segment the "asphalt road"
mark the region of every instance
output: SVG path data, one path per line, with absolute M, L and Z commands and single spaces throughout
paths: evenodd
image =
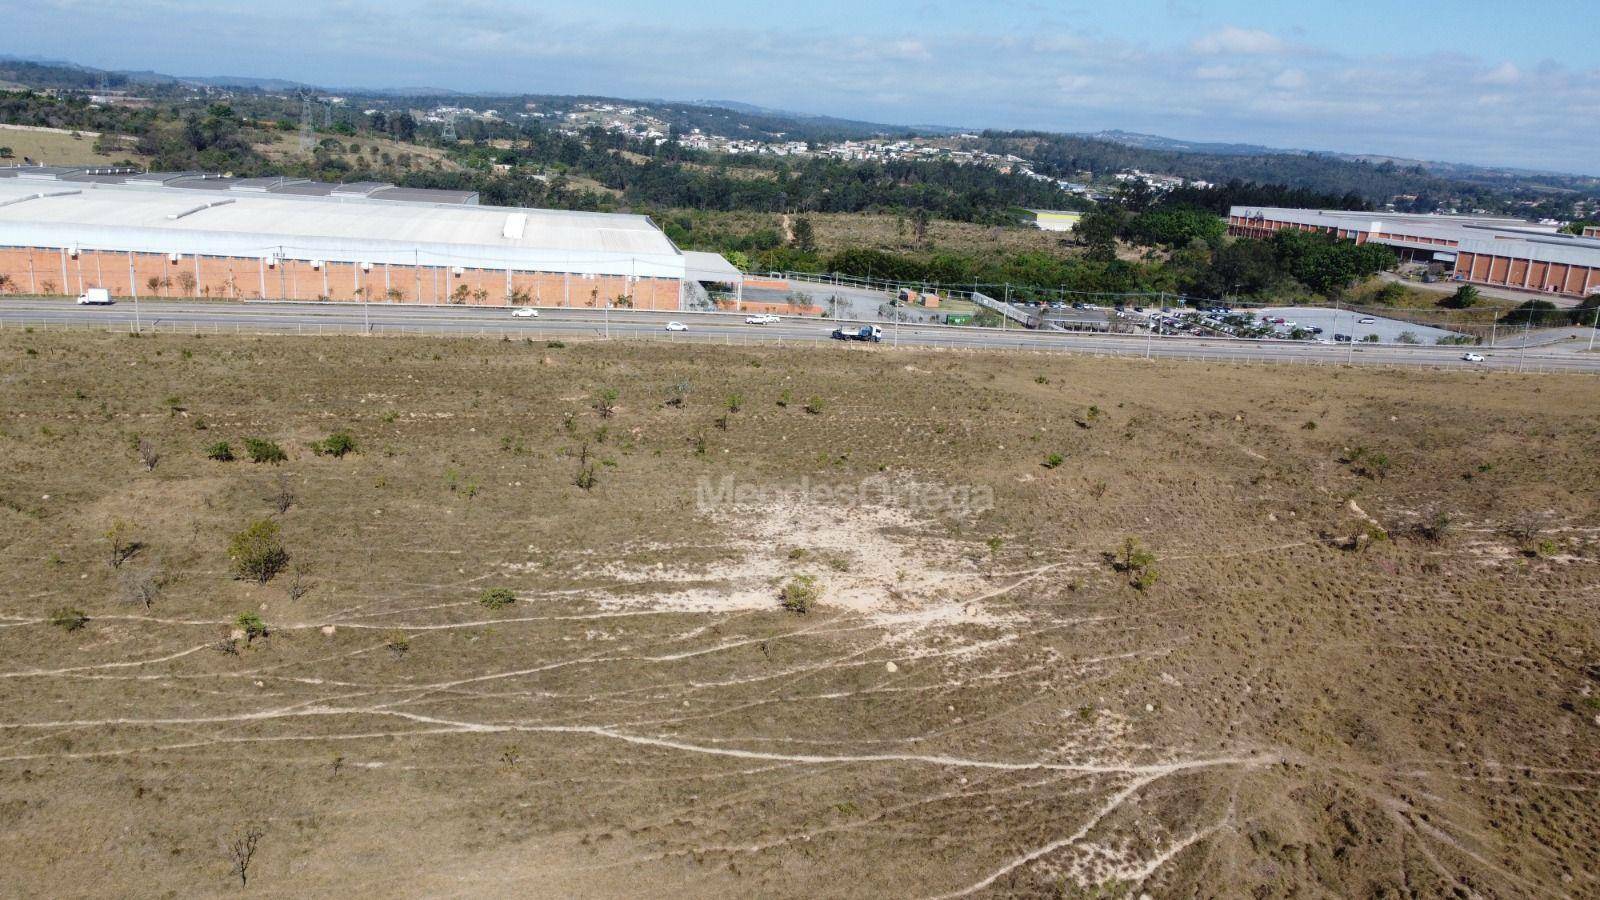
M 513 318 L 507 308 L 438 307 L 315 303 L 155 301 L 121 301 L 110 307 L 83 307 L 69 300 L 8 298 L 0 301 L 0 328 L 50 328 L 132 330 L 137 315 L 142 330 L 165 332 L 307 334 L 379 334 L 488 335 L 540 339 L 634 339 L 735 344 L 825 344 L 835 324 L 830 320 L 786 318 L 778 325 L 745 325 L 741 314 L 544 308 L 538 318 Z M 1463 362 L 1460 347 L 1323 345 L 1301 342 L 1249 341 L 1210 338 L 1028 331 L 885 324 L 883 345 L 979 349 L 1011 349 L 1246 362 L 1389 365 L 1506 369 L 1530 372 L 1574 371 L 1600 374 L 1600 352 L 1587 353 L 1581 340 L 1529 349 L 1484 351 L 1485 363 Z M 667 332 L 663 326 L 674 319 L 690 326 L 688 332 Z

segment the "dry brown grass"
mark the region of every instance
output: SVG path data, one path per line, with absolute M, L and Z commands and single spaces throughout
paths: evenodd
M 50 165 L 101 165 L 129 160 L 142 164 L 150 159 L 133 151 L 131 140 L 127 141 L 125 148 L 108 153 L 95 152 L 95 137 L 85 132 L 77 136 L 67 133 L 41 132 L 0 125 L 0 146 L 11 147 L 14 158 L 0 161 L 0 165 L 19 165 L 25 157 Z
M 103 896 L 220 894 L 239 885 L 231 848 L 256 829 L 248 888 L 275 895 L 928 896 L 973 889 L 1008 895 L 1592 895 L 1600 891 L 1600 708 L 1597 413 L 1593 378 L 1282 368 L 856 348 L 791 351 L 417 339 L 106 337 L 9 333 L 0 350 L 0 851 L 8 893 Z M 884 474 L 926 485 L 976 484 L 994 491 L 994 510 L 968 517 L 834 502 L 697 513 L 698 478 L 847 485 Z M 267 515 L 278 522 L 301 588 L 231 578 L 226 536 Z M 162 573 L 151 608 L 128 600 L 104 537 L 117 519 L 140 548 L 120 568 Z M 271 437 L 290 453 L 279 466 L 206 460 L 211 443 Z M 1160 581 L 1139 592 L 1103 558 L 1131 537 L 1153 554 Z M 778 606 L 783 584 L 814 575 L 820 598 L 804 616 Z M 1340 463 L 1357 446 L 1389 458 L 1381 480 Z M 361 450 L 336 460 L 307 446 L 345 428 Z M 1530 510 L 1555 552 L 1523 554 Z M 1412 536 L 1442 509 L 1453 526 L 1437 539 Z M 478 602 L 490 588 L 513 591 L 517 601 L 491 610 Z M 283 475 L 296 499 L 281 513 L 268 502 Z M 49 622 L 63 607 L 88 615 L 76 631 Z M 609 419 L 590 405 L 607 388 L 619 395 Z M 138 438 L 162 453 L 153 471 L 139 463 Z M 591 491 L 573 485 L 586 458 L 597 472 Z M 694 384 L 681 406 L 664 402 L 683 379 Z M 776 399 L 821 397 L 821 414 Z

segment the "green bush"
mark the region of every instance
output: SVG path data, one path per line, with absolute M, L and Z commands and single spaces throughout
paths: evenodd
M 279 525 L 271 519 L 260 519 L 234 535 L 229 542 L 228 553 L 233 563 L 236 577 L 266 583 L 287 565 L 290 556 L 281 542 Z
M 212 460 L 226 462 L 233 461 L 235 458 L 231 445 L 225 441 L 221 441 L 211 445 L 205 451 L 206 457 Z
M 245 612 L 237 615 L 234 623 L 236 627 L 244 632 L 247 640 L 251 641 L 267 635 L 268 631 L 267 627 L 259 615 L 253 612 Z
M 247 453 L 254 463 L 281 463 L 287 459 L 286 454 L 278 444 L 270 440 L 252 437 L 244 438 L 244 445 Z
M 805 412 L 814 415 L 820 415 L 825 409 L 825 402 L 821 397 L 813 396 L 806 401 L 804 408 Z
M 492 610 L 501 609 L 514 603 L 517 599 L 515 594 L 510 588 L 488 588 L 480 595 L 478 602 L 483 606 Z
M 62 607 L 56 610 L 50 616 L 50 624 L 69 632 L 81 629 L 88 622 L 88 617 L 80 609 Z
M 815 583 L 815 577 L 808 575 L 799 575 L 790 579 L 783 587 L 780 593 L 780 604 L 786 610 L 800 614 L 809 613 L 818 599 L 820 593 Z
M 1051 453 L 1046 458 L 1042 464 L 1046 469 L 1053 469 L 1058 467 L 1064 463 L 1064 457 L 1058 453 Z
M 311 445 L 313 452 L 320 456 L 326 455 L 339 458 L 356 451 L 357 445 L 352 435 L 345 431 L 335 431 L 323 440 Z

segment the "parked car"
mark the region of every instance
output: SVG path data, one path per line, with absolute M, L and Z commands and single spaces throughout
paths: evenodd
M 77 297 L 76 302 L 81 305 L 111 305 L 113 301 L 106 288 L 87 288 L 85 293 Z
M 535 318 L 539 317 L 538 311 L 531 307 L 521 307 L 514 310 L 511 315 L 520 318 Z
M 1370 317 L 1365 317 L 1358 320 L 1358 324 L 1368 325 L 1375 324 L 1376 320 Z
M 1481 362 L 1485 361 L 1485 357 L 1480 354 L 1472 352 L 1467 352 L 1462 355 L 1461 360 L 1469 362 Z
M 761 325 L 777 324 L 781 321 L 779 316 L 774 314 L 757 314 L 748 316 L 744 320 L 746 324 Z
M 665 329 L 670 332 L 684 332 L 688 330 L 688 326 L 682 322 L 676 321 L 670 321 L 666 324 Z
M 1342 343 L 1350 343 L 1353 339 L 1351 335 L 1345 334 L 1338 334 L 1336 333 L 1333 338 L 1335 342 Z

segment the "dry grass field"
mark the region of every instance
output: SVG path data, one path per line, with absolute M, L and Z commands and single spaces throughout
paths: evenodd
M 0 341 L 0 893 L 12 896 L 496 896 L 1579 897 L 1600 894 L 1600 409 L 1594 378 L 1234 366 L 852 347 L 789 351 L 453 340 L 83 336 L 8 332 Z M 275 441 L 286 460 L 250 462 L 248 438 Z
M 934 220 L 929 224 L 927 245 L 918 245 L 909 218 L 885 214 L 810 213 L 817 249 L 824 256 L 846 249 L 864 248 L 898 252 L 918 252 L 939 251 L 966 253 L 1062 252 L 1074 246 L 1071 235 L 1045 231 L 1029 226 L 991 226 L 946 220 Z M 691 214 L 711 229 L 739 235 L 766 228 L 781 235 L 785 234 L 781 215 L 755 212 L 716 212 L 696 211 Z
M 20 165 L 25 158 L 51 165 L 103 165 L 125 161 L 143 164 L 150 158 L 135 152 L 132 139 L 125 139 L 123 149 L 103 154 L 95 150 L 96 139 L 90 132 L 78 134 L 28 130 L 23 128 L 0 125 L 0 146 L 11 147 L 13 158 L 0 161 L 0 165 Z

